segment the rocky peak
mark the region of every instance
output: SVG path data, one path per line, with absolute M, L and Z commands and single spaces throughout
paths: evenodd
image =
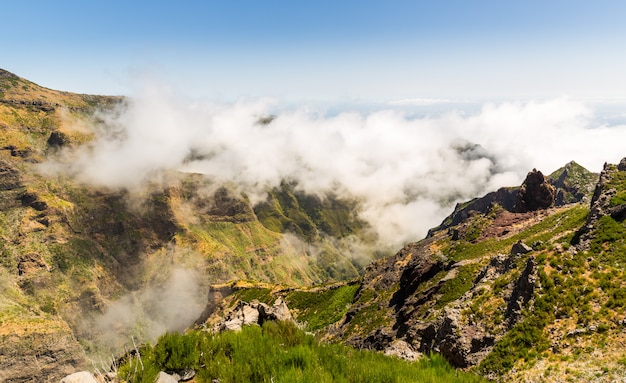
M 583 201 L 592 196 L 599 174 L 590 171 L 573 161 L 571 161 L 564 166 L 558 169 L 547 177 L 548 181 L 556 188 L 555 206 L 561 206 L 569 203 L 573 203 Z
M 547 181 L 542 172 L 535 169 L 528 173 L 526 178 L 519 190 L 515 207 L 515 211 L 521 213 L 549 208 L 553 205 L 556 193 L 556 188 Z
M 523 184 L 518 187 L 503 187 L 494 192 L 490 192 L 484 196 L 462 203 L 457 204 L 452 214 L 446 218 L 439 226 L 431 229 L 428 234 L 428 238 L 436 232 L 459 224 L 467 220 L 475 213 L 488 213 L 496 203 L 505 210 L 512 213 L 521 213 L 535 211 L 553 206 L 560 206 L 585 201 L 592 196 L 599 174 L 591 172 L 575 162 L 571 161 L 546 177 L 539 171 L 535 169 L 529 172 Z M 626 168 L 626 162 L 622 165 Z

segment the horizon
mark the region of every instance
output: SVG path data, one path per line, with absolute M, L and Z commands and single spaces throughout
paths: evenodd
M 232 101 L 242 98 L 272 97 L 290 103 L 347 103 L 400 102 L 404 100 L 447 100 L 485 102 L 544 100 L 563 97 L 584 101 L 603 100 L 613 102 L 626 100 L 626 79 L 620 74 L 626 63 L 626 26 L 622 22 L 626 4 L 615 1 L 584 2 L 580 1 L 527 2 L 508 4 L 484 0 L 469 3 L 450 0 L 442 2 L 317 2 L 313 4 L 296 4 L 277 0 L 261 3 L 251 2 L 192 1 L 176 6 L 163 2 L 136 2 L 129 4 L 117 0 L 99 4 L 66 1 L 51 3 L 39 0 L 27 3 L 13 3 L 2 6 L 6 12 L 5 30 L 12 31 L 11 37 L 0 40 L 0 51 L 7 53 L 1 66 L 20 76 L 49 88 L 89 94 L 133 95 L 138 80 L 155 79 L 192 98 Z
M 231 3 L 190 1 L 176 8 L 159 1 L 150 7 L 116 1 L 104 4 L 60 3 L 11 4 L 7 9 L 14 14 L 28 10 L 31 29 L 0 41 L 0 51 L 13 52 L 0 64 L 8 71 L 48 88 L 87 94 L 122 94 L 135 100 L 124 113 L 106 117 L 129 133 L 123 141 L 100 136 L 93 151 L 87 151 L 70 168 L 78 175 L 98 184 L 126 186 L 143 182 L 152 169 L 182 169 L 234 182 L 252 194 L 287 177 L 297 178 L 310 191 L 323 191 L 338 187 L 369 202 L 367 214 L 379 223 L 384 237 L 400 241 L 420 236 L 447 215 L 453 203 L 476 197 L 502 186 L 520 185 L 529 170 L 536 167 L 547 175 L 572 160 L 597 173 L 605 162 L 616 163 L 625 155 L 622 144 L 626 129 L 626 79 L 620 74 L 626 62 L 626 51 L 620 49 L 626 27 L 620 20 L 626 5 L 605 1 L 589 5 L 583 1 L 528 2 L 504 6 L 491 1 L 399 4 L 355 3 L 300 5 L 277 1 L 240 8 Z M 201 150 L 212 160 L 184 163 L 189 150 Z M 255 123 L 259 116 L 275 114 L 280 117 L 262 130 Z M 19 17 L 9 20 L 9 31 L 23 26 Z

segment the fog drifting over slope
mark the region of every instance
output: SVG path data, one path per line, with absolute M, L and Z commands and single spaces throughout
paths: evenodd
M 383 244 L 394 246 L 420 239 L 450 213 L 455 203 L 475 197 L 503 186 L 520 184 L 528 171 L 534 167 L 548 174 L 572 159 L 594 171 L 599 171 L 604 161 L 615 162 L 625 155 L 626 126 L 600 125 L 589 106 L 564 98 L 538 102 L 507 102 L 483 105 L 479 111 L 469 114 L 456 110 L 425 117 L 414 117 L 396 109 L 367 112 L 346 112 L 328 115 L 310 108 L 283 108 L 273 100 L 248 100 L 231 103 L 189 102 L 173 95 L 167 88 L 151 85 L 143 88 L 123 110 L 102 116 L 110 130 L 99 135 L 93 147 L 77 152 L 71 171 L 85 181 L 115 187 L 134 187 L 154 176 L 161 168 L 202 173 L 217 180 L 233 182 L 254 199 L 263 198 L 265 188 L 278 185 L 283 178 L 297 180 L 300 187 L 311 193 L 333 191 L 361 198 L 363 202 L 361 216 L 373 225 Z M 275 113 L 277 117 L 268 124 L 259 124 L 259 118 Z

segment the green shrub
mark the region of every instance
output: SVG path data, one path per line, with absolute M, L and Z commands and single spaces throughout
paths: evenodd
M 157 344 L 153 350 L 155 363 L 169 370 L 177 370 L 184 369 L 191 366 L 194 366 L 199 357 L 198 344 L 198 339 L 193 333 L 181 334 L 175 332 L 173 333 L 167 333 L 160 337 Z
M 434 355 L 412 363 L 376 352 L 355 349 L 337 344 L 321 344 L 289 322 L 266 322 L 262 327 L 256 326 L 245 327 L 239 332 L 226 332 L 214 334 L 195 330 L 185 334 L 168 333 L 162 336 L 155 347 L 147 346 L 140 350 L 141 357 L 131 357 L 119 368 L 118 377 L 132 383 L 145 382 L 153 383 L 159 370 L 191 368 L 196 369 L 196 381 L 202 383 L 218 380 L 222 382 L 308 382 L 323 383 L 328 382 L 363 383 L 395 382 L 399 383 L 420 382 L 430 383 L 441 382 L 483 382 L 481 377 L 455 370 L 440 356 Z

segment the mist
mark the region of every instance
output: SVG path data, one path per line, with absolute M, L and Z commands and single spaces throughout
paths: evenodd
M 625 125 L 608 125 L 586 104 L 566 98 L 540 101 L 488 103 L 470 113 L 453 108 L 431 115 L 425 114 L 417 117 L 404 110 L 390 107 L 367 112 L 351 110 L 330 114 L 311 106 L 287 107 L 272 99 L 242 100 L 230 103 L 187 100 L 165 86 L 152 83 L 145 86 L 120 110 L 96 116 L 105 123 L 96 129 L 97 138 L 91 145 L 79 148 L 70 154 L 73 161 L 64 163 L 62 168 L 84 182 L 111 187 L 136 188 L 167 170 L 201 173 L 218 183 L 227 182 L 236 185 L 255 202 L 265 198 L 265 191 L 286 179 L 297 181 L 298 187 L 309 193 L 335 192 L 341 196 L 357 197 L 362 201 L 360 217 L 370 223 L 383 246 L 397 246 L 423 238 L 428 229 L 440 223 L 452 210 L 455 203 L 479 196 L 503 186 L 520 185 L 529 169 L 536 168 L 548 174 L 573 159 L 593 171 L 599 171 L 605 161 L 616 162 L 626 154 L 622 146 L 626 131 Z
M 123 346 L 131 346 L 133 338 L 140 342 L 153 341 L 167 331 L 182 331 L 195 321 L 200 315 L 206 304 L 206 291 L 202 290 L 197 272 L 189 269 L 173 268 L 167 271 L 170 277 L 161 285 L 147 286 L 141 290 L 129 293 L 108 304 L 104 312 L 87 318 L 83 318 L 82 331 L 95 341 L 99 352 L 119 352 Z

